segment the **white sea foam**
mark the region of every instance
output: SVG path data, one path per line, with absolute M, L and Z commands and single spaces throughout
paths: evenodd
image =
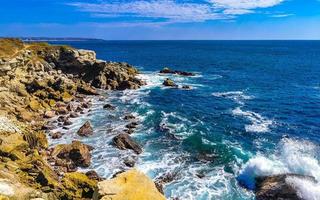
M 242 91 L 230 91 L 228 92 L 216 92 L 212 94 L 213 96 L 217 97 L 221 97 L 225 98 L 230 99 L 242 105 L 244 104 L 244 100 L 249 100 L 253 98 L 254 97 L 244 94 L 244 92 Z
M 277 175 L 279 174 L 290 173 L 311 176 L 315 178 L 318 184 L 305 180 L 299 178 L 295 178 L 290 180 L 305 199 L 312 200 L 316 199 L 319 195 L 320 179 L 320 168 L 319 157 L 317 157 L 319 154 L 319 147 L 310 142 L 306 141 L 301 141 L 290 139 L 284 139 L 279 143 L 277 151 L 273 154 L 266 157 L 266 156 L 259 155 L 251 159 L 244 165 L 243 169 L 239 172 L 238 180 L 244 184 L 247 188 L 254 189 L 255 183 L 255 177 L 264 176 Z M 310 185 L 307 187 L 305 186 Z
M 312 181 L 305 179 L 301 179 L 294 177 L 288 177 L 286 180 L 286 182 L 294 187 L 298 192 L 298 196 L 306 200 L 319 200 L 320 198 L 320 185 L 319 183 L 315 183 Z
M 266 118 L 257 113 L 250 111 L 244 111 L 239 107 L 238 107 L 233 110 L 232 109 L 232 114 L 236 116 L 243 116 L 248 119 L 251 123 L 252 124 L 246 125 L 245 126 L 245 130 L 248 132 L 256 132 L 261 133 L 270 131 L 269 127 L 273 124 L 273 121 Z

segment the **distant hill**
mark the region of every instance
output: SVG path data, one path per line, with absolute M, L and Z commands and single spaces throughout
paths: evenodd
M 31 41 L 31 42 L 34 41 L 50 41 L 48 42 L 53 41 L 105 41 L 102 39 L 86 38 L 78 38 L 70 37 L 60 38 L 44 37 L 20 37 L 18 38 L 26 42 Z

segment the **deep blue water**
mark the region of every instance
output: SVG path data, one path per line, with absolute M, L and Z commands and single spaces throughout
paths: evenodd
M 311 175 L 320 180 L 319 148 L 320 138 L 320 41 L 109 41 L 107 42 L 70 42 L 64 43 L 77 48 L 95 50 L 99 59 L 127 62 L 139 68 L 148 85 L 139 91 L 110 92 L 108 101 L 119 106 L 115 114 L 102 110 L 99 103 L 92 113 L 82 120 L 90 119 L 98 130 L 95 137 L 86 141 L 98 147 L 94 156 L 94 168 L 103 176 L 110 177 L 114 171 L 125 167 L 119 161 L 119 153 L 124 158 L 132 155 L 111 148 L 110 141 L 115 132 L 120 131 L 123 124 L 119 124 L 110 131 L 112 118 L 117 119 L 125 113 L 132 112 L 139 116 L 142 124 L 133 136 L 143 145 L 144 153 L 137 158 L 137 168 L 148 174 L 152 179 L 167 173 L 177 173 L 176 180 L 165 186 L 165 194 L 167 198 L 179 197 L 183 199 L 254 199 L 253 191 L 240 187 L 240 183 L 252 189 L 253 177 L 260 175 L 269 175 L 288 172 Z M 156 73 L 165 66 L 178 70 L 197 72 L 197 77 L 169 76 L 180 85 L 191 85 L 193 90 L 165 89 L 161 84 L 166 77 Z M 309 191 L 310 199 L 320 198 L 318 185 L 315 190 Z M 166 131 L 161 130 L 160 126 L 165 127 Z

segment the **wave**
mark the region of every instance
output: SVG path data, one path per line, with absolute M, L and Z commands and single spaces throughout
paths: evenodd
M 270 131 L 269 127 L 273 124 L 273 121 L 266 118 L 257 113 L 250 111 L 244 111 L 239 107 L 235 108 L 237 109 L 232 110 L 232 114 L 236 116 L 243 116 L 248 119 L 251 123 L 250 125 L 245 125 L 245 128 L 246 132 L 256 132 L 261 133 Z
M 298 178 L 291 179 L 286 181 L 294 186 L 302 196 L 304 199 L 313 200 L 319 199 L 320 195 L 320 171 L 319 154 L 320 150 L 318 146 L 308 141 L 304 141 L 291 139 L 282 139 L 278 146 L 277 151 L 273 154 L 269 156 L 258 155 L 248 161 L 240 172 L 238 178 L 239 181 L 244 184 L 247 188 L 251 189 L 255 189 L 255 178 L 261 176 L 269 176 L 290 173 L 311 176 L 315 178 L 318 183 L 314 183 L 310 181 Z
M 253 99 L 253 96 L 245 95 L 243 91 L 231 91 L 227 92 L 216 92 L 211 94 L 216 97 L 221 97 L 225 98 L 230 99 L 242 105 L 244 104 L 244 100 L 248 100 Z

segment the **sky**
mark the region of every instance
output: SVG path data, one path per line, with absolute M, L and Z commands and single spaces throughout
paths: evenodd
M 0 8 L 0 36 L 5 37 L 74 37 L 97 38 L 109 40 L 247 40 L 270 39 L 320 39 L 320 0 L 2 0 Z

